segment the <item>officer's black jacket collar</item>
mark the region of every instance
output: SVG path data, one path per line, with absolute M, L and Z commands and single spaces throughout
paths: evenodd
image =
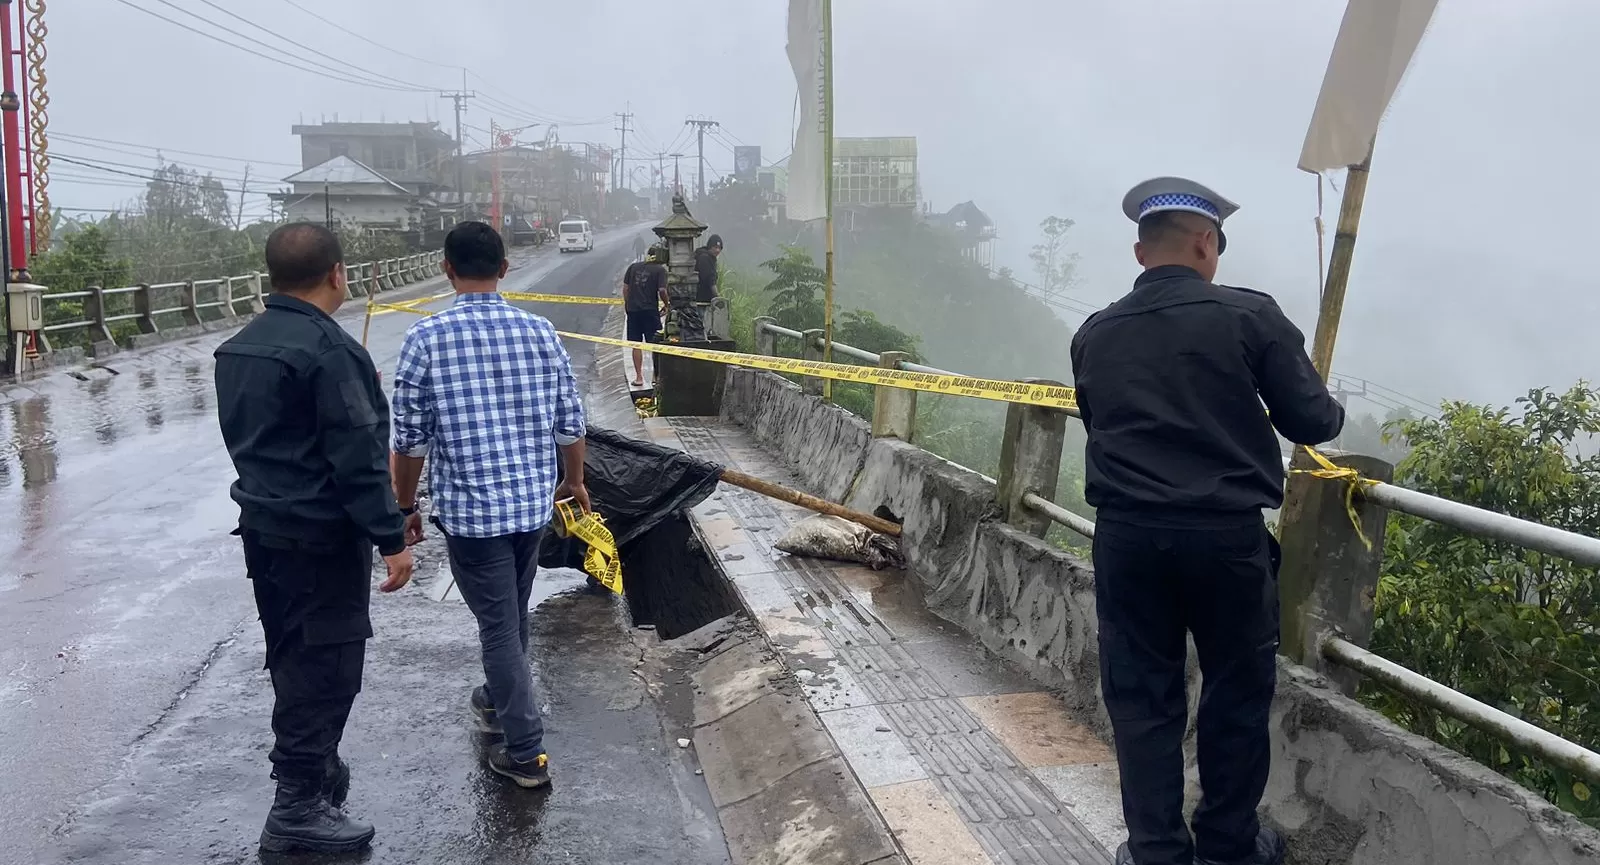
M 316 317 L 331 318 L 326 312 L 314 305 L 291 295 L 280 293 L 272 293 L 267 296 L 264 302 L 266 306 Z
M 1177 278 L 1186 278 L 1205 281 L 1201 274 L 1193 268 L 1182 265 L 1164 265 L 1148 269 L 1135 280 L 1134 287 L 1138 288 L 1156 281 Z

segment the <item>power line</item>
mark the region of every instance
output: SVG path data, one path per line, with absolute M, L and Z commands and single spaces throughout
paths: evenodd
M 355 72 L 330 65 L 319 60 L 306 60 L 313 66 L 329 72 L 362 81 L 370 86 L 399 91 L 410 90 L 427 93 L 430 89 L 404 82 L 351 65 Z M 169 0 L 155 0 L 160 3 L 213 27 L 270 51 L 279 52 L 282 48 L 267 43 L 192 11 Z M 294 41 L 217 6 L 209 0 L 200 1 L 268 34 L 274 38 L 287 43 L 294 48 L 315 55 L 323 53 Z
M 303 5 L 295 0 L 282 0 L 287 4 L 325 24 L 372 46 L 410 60 L 439 68 L 454 69 L 470 74 L 479 80 L 479 89 L 486 91 L 482 98 L 486 104 L 495 103 L 515 119 L 534 121 L 547 125 L 587 126 L 610 122 L 610 117 L 587 121 L 570 121 L 546 115 L 516 97 L 494 85 L 491 79 L 463 65 L 447 63 L 432 59 L 418 56 L 377 41 L 351 28 L 341 24 Z M 503 98 L 487 95 L 494 93 L 500 94 Z
M 52 154 L 52 159 L 111 174 L 122 175 L 136 179 L 146 183 L 161 183 L 198 188 L 205 188 L 203 183 L 173 180 L 148 176 L 115 168 L 111 168 L 63 155 Z
M 412 88 L 388 86 L 356 78 L 305 67 L 283 59 L 237 44 L 218 36 L 165 16 L 153 10 L 137 5 L 129 0 L 115 0 L 120 4 L 190 32 L 276 64 L 320 77 L 345 83 L 399 92 L 414 92 Z M 192 13 L 175 6 L 173 7 L 199 18 Z M 257 40 L 249 40 L 273 50 Z M 167 0 L 157 0 L 170 6 Z
M 297 48 L 316 54 L 321 53 L 316 49 L 278 33 L 219 5 L 213 0 L 198 0 L 204 5 Z M 427 92 L 433 89 L 405 81 L 347 62 L 346 66 L 373 79 L 407 86 L 422 92 Z M 243 38 L 250 38 L 231 30 L 227 31 Z M 207 22 L 226 30 L 227 28 L 214 22 Z M 169 0 L 158 0 L 171 7 Z
M 165 163 L 155 169 L 146 169 L 146 166 L 122 162 L 73 153 L 63 154 L 98 166 L 102 165 L 133 169 L 157 170 L 165 165 L 183 167 L 180 163 L 172 162 Z M 224 174 L 212 169 L 207 169 L 205 175 L 220 180 L 225 180 L 237 182 L 246 179 L 236 174 Z M 59 151 L 50 153 L 52 158 L 56 158 L 61 155 Z
M 354 30 L 339 24 L 310 9 L 293 0 L 282 0 L 287 4 L 329 26 L 369 44 L 379 48 L 396 54 L 413 61 L 436 66 L 441 68 L 464 69 L 464 67 L 447 64 L 410 54 L 378 42 Z
M 240 163 L 300 168 L 300 164 L 206 153 L 85 136 L 59 132 L 52 130 L 50 136 L 52 140 L 58 139 L 89 148 L 144 158 L 153 158 L 151 154 L 139 151 L 153 151 L 158 154 L 170 153 Z M 125 148 L 137 148 L 131 150 Z

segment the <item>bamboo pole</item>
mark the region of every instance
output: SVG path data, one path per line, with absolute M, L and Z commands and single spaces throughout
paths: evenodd
M 362 333 L 361 344 L 365 349 L 367 346 L 370 329 L 375 309 L 375 296 L 377 288 L 377 269 L 379 265 L 374 261 L 374 274 L 370 283 L 367 287 L 365 318 Z
M 1369 176 L 1373 145 L 1369 143 L 1367 155 L 1361 163 L 1349 166 L 1325 285 L 1322 292 L 1312 351 L 1312 360 L 1325 382 L 1329 377 L 1353 259 L 1353 254 Z
M 881 534 L 896 537 L 901 536 L 901 529 L 899 525 L 875 516 L 852 510 L 826 500 L 763 480 L 736 470 L 724 468 L 721 474 L 721 480 L 732 485 L 814 511 L 852 521 Z
M 834 307 L 835 269 L 833 210 L 833 164 L 834 134 L 833 107 L 833 63 L 831 37 L 831 0 L 822 0 L 823 31 L 822 36 L 823 53 L 824 163 L 824 179 L 826 208 L 825 235 L 825 256 L 824 341 L 822 357 L 823 362 L 831 362 L 834 333 L 833 315 Z M 823 379 L 823 401 L 832 401 L 832 381 Z

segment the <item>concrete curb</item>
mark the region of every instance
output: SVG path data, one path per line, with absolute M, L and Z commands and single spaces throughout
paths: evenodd
M 835 743 L 809 705 L 800 686 L 745 613 L 724 618 L 673 643 L 705 645 L 705 656 L 691 676 L 694 688 L 692 741 L 736 865 L 869 865 L 906 862 Z

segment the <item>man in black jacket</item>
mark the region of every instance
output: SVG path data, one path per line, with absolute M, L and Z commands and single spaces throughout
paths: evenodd
M 272 288 L 262 313 L 217 349 L 215 375 L 221 431 L 239 476 L 230 493 L 241 510 L 239 531 L 266 642 L 266 660 L 275 692 L 272 762 L 278 790 L 259 842 L 264 850 L 336 852 L 359 849 L 371 842 L 374 827 L 347 817 L 341 810 L 349 785 L 349 771 L 336 752 L 362 678 L 365 643 L 373 634 L 368 614 L 373 546 L 385 559 L 389 575 L 380 590 L 394 592 L 408 583 L 414 563 L 404 540 L 404 518 L 394 498 L 388 466 L 389 408 L 369 353 L 331 317 L 347 295 L 343 254 L 336 237 L 321 225 L 295 224 L 276 229 L 264 250 Z
M 1094 547 L 1102 690 L 1115 735 L 1129 843 L 1117 851 L 1120 865 L 1279 865 L 1285 846 L 1280 835 L 1260 825 L 1256 812 L 1271 769 L 1267 722 L 1275 688 L 1279 638 L 1278 545 L 1263 523 L 1262 511 L 1282 505 L 1284 469 L 1276 431 L 1296 444 L 1317 444 L 1337 437 L 1345 415 L 1305 353 L 1303 336 L 1267 294 L 1212 283 L 1226 240 L 1221 225 L 1238 207 L 1200 184 L 1170 176 L 1145 182 L 1128 193 L 1123 210 L 1139 227 L 1135 256 L 1145 269 L 1129 294 L 1085 322 L 1072 341 L 1071 352 L 1082 422 L 1088 433 L 1085 500 L 1098 510 Z M 1186 631 L 1193 635 L 1203 673 L 1196 737 L 1203 800 L 1193 815 L 1193 836 L 1183 817 Z
M 718 260 L 723 250 L 723 241 L 719 235 L 712 234 L 705 245 L 695 251 L 694 260 L 697 282 L 695 297 L 690 307 L 680 313 L 680 338 L 685 341 L 696 341 L 725 335 L 709 333 L 709 323 L 708 318 L 712 302 L 718 297 Z

